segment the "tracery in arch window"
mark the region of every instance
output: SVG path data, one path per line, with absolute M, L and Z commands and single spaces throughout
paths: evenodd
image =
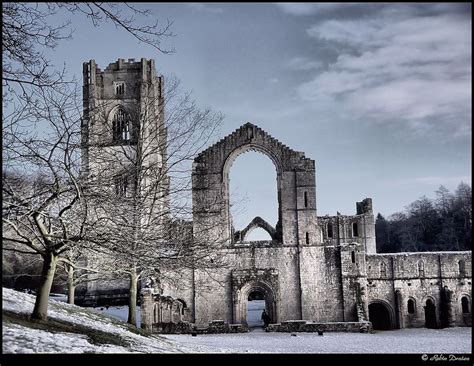
M 112 124 L 113 134 L 113 141 L 117 142 L 124 141 L 130 141 L 131 137 L 131 122 L 129 114 L 124 111 L 123 109 L 119 109 L 114 116 Z

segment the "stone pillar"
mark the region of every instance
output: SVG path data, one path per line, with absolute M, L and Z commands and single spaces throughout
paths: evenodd
M 404 302 L 404 298 L 402 296 L 400 289 L 396 289 L 395 292 L 395 297 L 394 301 L 395 307 L 395 327 L 396 329 L 400 329 L 404 328 L 403 315 L 403 310 L 402 312 Z
M 145 288 L 141 290 L 141 328 L 142 328 L 148 331 L 152 331 L 153 317 L 154 304 L 153 297 L 153 293 L 151 288 Z
M 451 327 L 455 326 L 456 321 L 455 320 L 452 297 L 453 292 L 445 285 L 441 292 L 441 327 Z

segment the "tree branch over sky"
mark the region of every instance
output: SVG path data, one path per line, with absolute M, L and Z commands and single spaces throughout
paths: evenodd
M 74 32 L 68 19 L 57 25 L 53 21 L 59 12 L 64 11 L 70 16 L 83 16 L 90 20 L 93 27 L 99 27 L 105 22 L 111 22 L 119 29 L 124 31 L 141 42 L 152 47 L 161 53 L 168 54 L 174 50 L 161 47 L 162 38 L 174 35 L 171 31 L 172 22 L 168 20 L 163 25 L 156 19 L 149 24 L 143 23 L 143 19 L 152 19 L 152 12 L 147 9 L 141 9 L 137 6 L 123 3 L 26 3 L 6 2 L 2 4 L 2 44 L 3 48 L 2 79 L 2 86 L 10 91 L 11 87 L 20 89 L 16 91 L 21 94 L 27 93 L 29 88 L 34 87 L 40 88 L 55 87 L 65 82 L 65 70 L 57 70 L 45 56 L 45 51 L 56 47 L 59 42 L 71 39 Z

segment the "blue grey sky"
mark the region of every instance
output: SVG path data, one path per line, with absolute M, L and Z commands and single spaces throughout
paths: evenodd
M 199 105 L 223 112 L 225 118 L 220 137 L 227 135 L 246 122 L 252 122 L 294 150 L 301 151 L 316 162 L 317 202 L 318 215 L 355 214 L 355 201 L 372 196 L 375 211 L 387 216 L 403 209 L 408 204 L 423 195 L 434 198 L 434 192 L 441 184 L 453 191 L 461 180 L 471 185 L 471 4 L 435 3 L 410 4 L 290 3 L 147 3 L 136 6 L 150 8 L 158 20 L 168 19 L 174 22 L 172 29 L 176 36 L 166 39 L 163 44 L 177 51 L 171 55 L 164 55 L 130 37 L 109 23 L 95 29 L 82 19 L 71 19 L 76 30 L 72 40 L 60 44 L 52 56 L 57 65 L 65 62 L 69 71 L 81 78 L 82 62 L 94 58 L 102 68 L 119 58 L 155 58 L 159 73 L 178 76 L 186 89 L 192 90 Z M 250 152 L 237 158 L 231 172 L 231 190 L 237 194 L 234 222 L 236 229 L 244 228 L 257 214 L 274 225 L 277 219 L 276 172 L 270 160 L 261 154 Z

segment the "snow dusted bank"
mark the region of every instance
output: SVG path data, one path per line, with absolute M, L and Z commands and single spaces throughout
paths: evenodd
M 249 333 L 235 334 L 200 335 L 196 337 L 189 335 L 173 335 L 161 336 L 148 334 L 114 318 L 101 314 L 89 309 L 51 300 L 49 307 L 49 324 L 30 323 L 27 316 L 32 312 L 35 298 L 31 295 L 3 288 L 3 336 L 2 353 L 9 353 L 360 353 L 471 354 L 472 327 L 437 329 L 407 329 L 376 332 L 372 334 L 350 333 L 325 333 L 323 337 L 313 333 L 267 333 L 258 328 Z

